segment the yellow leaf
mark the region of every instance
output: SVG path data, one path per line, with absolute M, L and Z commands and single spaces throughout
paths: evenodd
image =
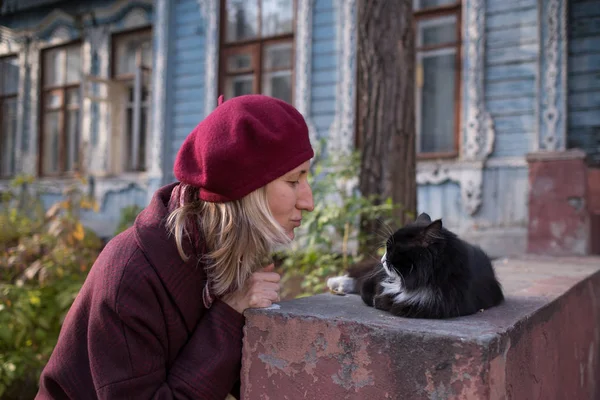
M 83 240 L 85 234 L 84 229 L 81 223 L 78 222 L 76 225 L 75 230 L 73 233 L 73 236 L 76 240 L 81 241 Z
M 38 296 L 32 295 L 31 294 L 29 300 L 32 305 L 39 305 L 41 304 L 41 300 Z

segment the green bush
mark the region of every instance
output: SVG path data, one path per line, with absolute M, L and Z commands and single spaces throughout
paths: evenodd
M 133 225 L 137 216 L 144 208 L 134 204 L 134 205 L 127 206 L 121 209 L 119 222 L 116 230 L 114 234 L 115 236 L 124 231 Z
M 356 152 L 348 155 L 339 155 L 323 158 L 318 154 L 311 168 L 310 182 L 313 192 L 315 205 L 314 211 L 303 216 L 303 230 L 294 246 L 290 249 L 276 254 L 276 259 L 281 260 L 281 265 L 285 287 L 284 297 L 301 297 L 323 292 L 326 288 L 326 278 L 340 274 L 349 266 L 363 258 L 357 251 L 370 238 L 361 232 L 360 225 L 362 217 L 380 221 L 383 231 L 392 218 L 392 212 L 397 205 L 392 204 L 391 199 L 379 199 L 375 196 L 365 197 L 360 194 L 356 186 L 360 165 L 360 155 Z M 375 256 L 380 249 L 373 249 L 371 256 Z M 300 287 L 294 288 L 293 282 L 300 282 Z M 301 292 L 290 294 L 290 290 L 297 291 Z
M 102 246 L 101 240 L 91 231 L 83 227 L 79 219 L 79 212 L 83 209 L 96 209 L 95 203 L 89 199 L 74 185 L 65 191 L 63 199 L 45 212 L 32 179 L 19 178 L 14 181 L 10 190 L 2 194 L 0 209 L 0 397 L 4 399 L 33 398 L 41 370 L 47 362 L 56 342 L 64 318 Z

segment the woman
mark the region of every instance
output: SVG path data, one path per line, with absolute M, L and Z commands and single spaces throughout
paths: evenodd
M 307 127 L 301 114 L 287 103 L 267 96 L 249 95 L 234 98 L 221 104 L 186 138 L 175 160 L 174 173 L 179 182 L 159 189 L 146 209 L 140 213 L 133 227 L 111 240 L 98 258 L 65 319 L 57 345 L 41 377 L 38 399 L 175 399 L 224 399 L 231 392 L 239 397 L 239 374 L 241 365 L 243 313 L 246 308 L 267 307 L 279 299 L 279 275 L 273 272 L 273 266 L 263 267 L 273 247 L 288 243 L 301 222 L 302 211 L 313 211 L 313 198 L 306 174 L 313 154 Z

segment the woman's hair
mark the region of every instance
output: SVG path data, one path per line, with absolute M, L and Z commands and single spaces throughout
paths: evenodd
M 206 202 L 198 199 L 198 188 L 183 184 L 181 190 L 189 193 L 186 197 L 196 199 L 180 206 L 171 212 L 167 220 L 167 229 L 174 235 L 179 253 L 183 260 L 187 261 L 190 256 L 183 251 L 184 234 L 190 237 L 198 236 L 190 234 L 190 224 L 196 223 L 199 228 L 199 236 L 207 248 L 203 257 L 211 284 L 211 289 L 214 295 L 219 296 L 242 287 L 247 279 L 252 273 L 266 265 L 262 265 L 276 246 L 289 243 L 290 239 L 283 228 L 274 218 L 268 205 L 266 187 L 260 188 L 238 200 L 222 203 Z

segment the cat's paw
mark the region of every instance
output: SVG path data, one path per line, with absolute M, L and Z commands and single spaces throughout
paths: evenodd
M 355 279 L 347 276 L 339 276 L 337 277 L 332 277 L 327 280 L 327 286 L 331 292 L 341 295 L 355 293 L 356 289 L 356 283 Z

